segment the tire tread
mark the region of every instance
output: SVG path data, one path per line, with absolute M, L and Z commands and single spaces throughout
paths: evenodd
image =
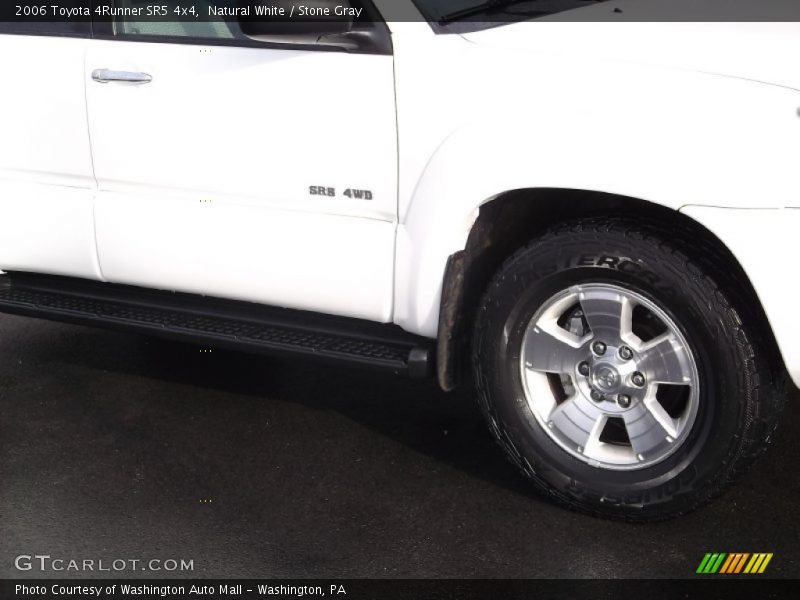
M 621 217 L 604 217 L 565 222 L 553 227 L 508 258 L 488 286 L 479 304 L 473 340 L 473 370 L 479 406 L 490 424 L 489 430 L 507 457 L 537 489 L 568 509 L 595 516 L 631 522 L 666 520 L 693 511 L 718 496 L 758 459 L 772 441 L 786 397 L 788 379 L 782 365 L 770 364 L 767 360 L 769 345 L 763 333 L 747 324 L 729 297 L 738 298 L 735 289 L 729 285 L 725 289 L 707 273 L 715 255 L 715 249 L 700 247 L 695 249 L 691 256 L 705 256 L 705 262 L 691 257 L 681 242 L 682 232 L 665 230 L 662 223 L 635 222 Z M 540 248 L 561 243 L 577 234 L 585 240 L 587 233 L 599 242 L 609 235 L 622 235 L 637 242 L 648 244 L 682 264 L 693 283 L 704 289 L 709 302 L 721 316 L 719 327 L 730 327 L 740 349 L 735 355 L 741 361 L 733 367 L 741 374 L 745 393 L 739 395 L 740 410 L 744 411 L 742 435 L 731 440 L 728 458 L 713 480 L 702 489 L 683 495 L 677 507 L 668 511 L 615 512 L 594 509 L 549 484 L 515 446 L 507 424 L 503 422 L 493 403 L 489 387 L 479 361 L 482 347 L 487 343 L 481 321 L 506 278 L 515 276 L 515 265 L 521 256 L 532 256 Z

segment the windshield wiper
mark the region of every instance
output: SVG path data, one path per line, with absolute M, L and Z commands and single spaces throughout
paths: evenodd
M 439 23 L 444 25 L 448 23 L 484 13 L 500 12 L 514 4 L 523 3 L 534 3 L 540 0 L 486 0 L 476 5 L 448 13 L 439 18 Z M 569 2 L 564 1 L 565 6 L 560 6 L 556 3 L 559 7 L 554 9 L 552 1 L 541 8 L 545 9 L 528 14 L 529 17 L 538 16 L 542 16 L 581 7 L 581 5 L 592 3 L 600 3 L 608 0 L 572 0 Z
M 489 12 L 499 11 L 513 4 L 521 2 L 530 2 L 536 0 L 486 0 L 477 5 L 458 10 L 445 14 L 439 18 L 439 23 L 445 24 L 449 22 L 456 21 L 476 15 Z

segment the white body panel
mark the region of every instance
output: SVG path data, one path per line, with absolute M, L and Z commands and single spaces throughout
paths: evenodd
M 96 224 L 100 268 L 107 281 L 230 297 L 382 321 L 391 318 L 392 263 L 396 212 L 396 133 L 392 60 L 390 56 L 355 55 L 333 52 L 112 41 L 95 41 L 88 50 L 85 76 L 98 191 Z M 148 73 L 154 78 L 151 84 L 97 83 L 90 76 L 97 67 Z M 335 198 L 309 194 L 310 185 L 336 189 Z M 348 188 L 369 191 L 372 199 L 354 199 L 342 195 Z
M 82 75 L 86 40 L 0 35 L 0 56 L 8 57 L 0 67 L 0 80 L 4 81 L 0 104 L 3 122 L 0 134 L 0 220 L 3 230 L 0 240 L 0 267 L 10 270 L 38 271 L 89 278 L 99 278 L 95 249 L 93 215 L 94 181 L 86 117 L 84 81 Z
M 108 192 L 103 194 L 96 210 L 99 248 L 105 275 L 110 270 L 115 281 L 309 310 L 382 321 L 388 321 L 393 280 L 394 224 L 385 221 L 279 210 L 263 206 L 238 205 L 234 202 L 199 203 L 196 198 L 138 196 Z
M 398 238 L 395 320 L 405 328 L 426 335 L 436 335 L 442 277 L 448 256 L 463 248 L 478 207 L 505 191 L 526 188 L 561 188 L 599 191 L 637 198 L 676 209 L 688 204 L 745 207 L 800 206 L 800 180 L 793 165 L 800 154 L 800 94 L 793 90 L 738 79 L 664 67 L 648 67 L 599 59 L 503 50 L 465 43 L 462 48 L 441 53 L 444 63 L 456 62 L 449 81 L 450 97 L 426 96 L 423 100 L 409 81 L 433 79 L 444 67 L 414 52 L 403 52 L 405 38 L 399 34 L 394 38 L 397 54 L 398 119 L 405 144 L 401 144 L 400 223 Z M 562 44 L 573 24 L 530 24 L 507 27 L 529 29 L 529 38 L 544 30 L 560 31 Z M 504 90 L 502 111 L 495 108 L 498 89 Z M 437 135 L 416 134 L 419 128 L 435 128 Z M 457 64 L 469 65 L 469 74 L 457 71 Z M 611 24 L 596 23 L 597 35 Z M 681 25 L 675 23 L 672 34 L 679 38 Z M 461 99 L 457 105 L 447 104 L 454 95 Z M 492 31 L 491 36 L 500 36 L 504 27 Z M 421 154 L 429 158 L 424 162 L 414 159 Z M 415 35 L 407 43 L 419 45 Z
M 560 188 L 598 191 L 635 198 L 683 211 L 720 237 L 742 264 L 756 288 L 795 382 L 800 384 L 800 336 L 787 295 L 787 269 L 776 268 L 800 246 L 796 230 L 800 193 L 797 160 L 800 155 L 800 23 L 520 23 L 462 35 L 437 35 L 427 23 L 392 22 L 393 56 L 298 50 L 0 36 L 0 50 L 22 59 L 7 63 L 0 74 L 24 92 L 0 96 L 3 114 L 13 114 L 0 145 L 0 221 L 14 231 L 0 239 L 0 268 L 48 272 L 220 296 L 396 323 L 412 333 L 436 337 L 443 274 L 448 257 L 463 248 L 480 206 L 507 191 L 524 188 Z M 154 81 L 144 86 L 93 83 L 90 73 L 98 68 L 148 72 Z M 373 200 L 351 200 L 340 193 L 347 188 L 370 190 Z M 309 196 L 309 186 L 336 187 L 336 197 Z M 396 0 L 379 0 L 387 15 Z

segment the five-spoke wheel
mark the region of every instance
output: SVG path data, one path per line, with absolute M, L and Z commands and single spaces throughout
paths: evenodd
M 594 466 L 613 469 L 642 468 L 664 459 L 679 447 L 694 423 L 698 406 L 698 375 L 695 361 L 684 337 L 673 320 L 651 301 L 639 294 L 615 285 L 588 283 L 572 286 L 547 300 L 529 323 L 522 343 L 521 374 L 528 403 L 539 424 L 564 450 Z

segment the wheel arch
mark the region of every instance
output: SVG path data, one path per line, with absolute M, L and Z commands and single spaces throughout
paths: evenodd
M 496 196 L 480 206 L 477 217 L 468 235 L 465 247 L 449 256 L 444 273 L 438 319 L 437 380 L 444 390 L 453 390 L 464 380 L 471 338 L 471 327 L 480 298 L 494 275 L 506 259 L 533 238 L 559 223 L 583 218 L 617 216 L 640 221 L 650 229 L 669 235 L 672 242 L 698 262 L 713 269 L 722 276 L 721 284 L 732 298 L 743 319 L 764 334 L 764 342 L 770 363 L 777 369 L 785 370 L 785 364 L 764 308 L 745 270 L 725 243 L 701 223 L 678 211 L 646 200 L 620 195 L 587 190 L 544 188 L 509 190 Z

